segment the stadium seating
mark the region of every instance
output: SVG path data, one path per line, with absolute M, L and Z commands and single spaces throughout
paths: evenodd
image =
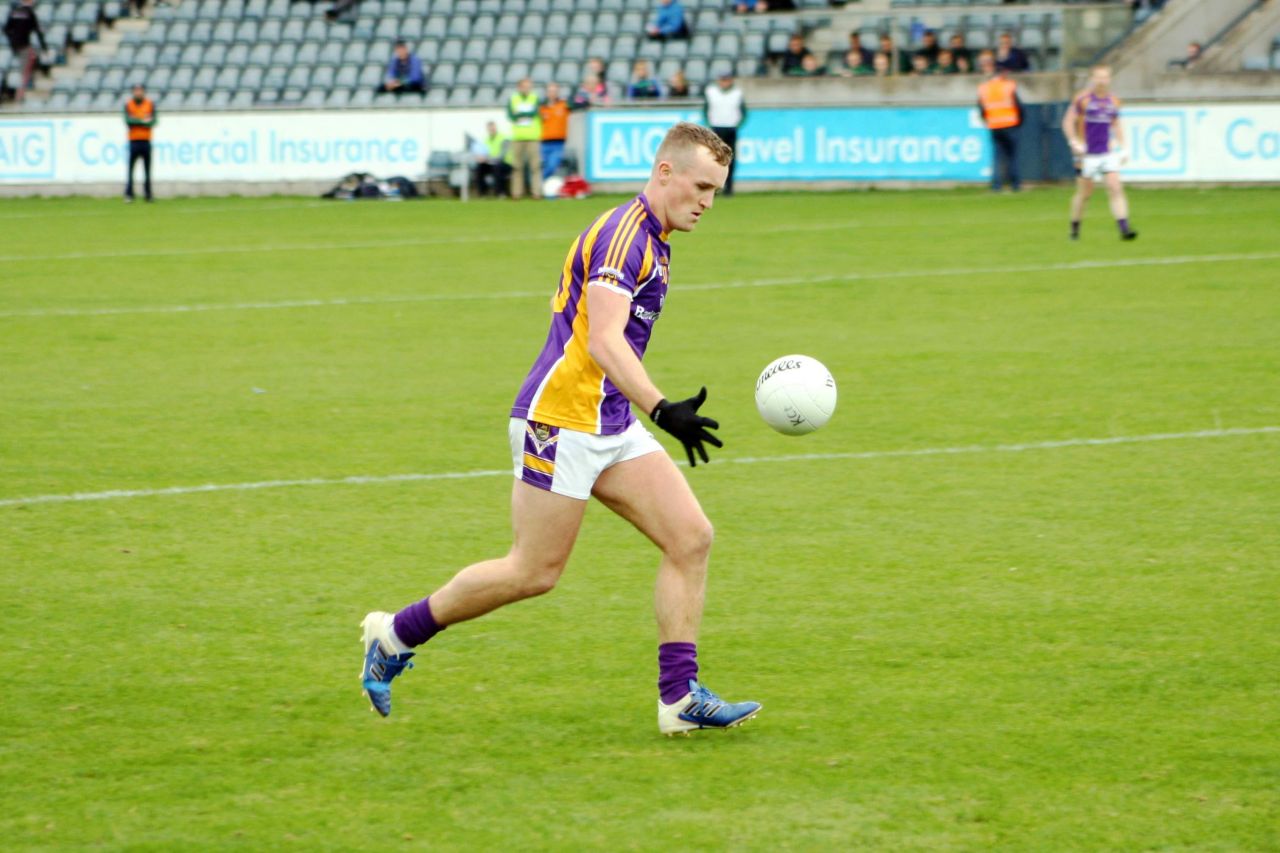
M 83 74 L 58 79 L 47 102 L 29 98 L 28 109 L 116 109 L 131 82 L 143 81 L 164 109 L 269 106 L 497 105 L 517 80 L 528 74 L 541 84 L 555 80 L 568 90 L 582 80 L 588 57 L 604 57 L 611 82 L 624 83 L 636 58 L 647 59 L 662 80 L 681 68 L 696 91 L 724 68 L 742 76 L 772 72 L 766 58 L 780 54 L 791 32 L 807 32 L 831 22 L 827 0 L 800 0 L 796 14 L 734 15 L 724 0 L 682 0 L 693 27 L 690 39 L 655 43 L 643 37 L 648 5 L 617 0 L 362 0 L 344 21 L 328 22 L 323 14 L 327 4 L 284 0 L 183 0 L 152 9 L 148 26 L 124 28 L 117 50 L 90 54 Z M 1038 71 L 1060 69 L 1063 33 L 1061 12 L 1029 10 L 974 0 L 894 0 L 890 14 L 856 17 L 863 46 L 875 50 L 879 33 L 890 31 L 903 51 L 916 48 L 926 28 L 936 30 L 943 44 L 954 33 L 963 33 L 971 50 L 993 45 L 1000 31 L 1011 31 Z M 122 1 L 41 0 L 41 8 L 51 42 L 65 50 L 93 40 L 123 12 Z M 395 39 L 408 40 L 432 76 L 426 96 L 375 96 Z M 8 67 L 7 47 L 0 50 L 0 69 Z M 1280 58 L 1280 44 L 1264 62 Z M 838 63 L 841 53 L 833 50 L 829 60 Z

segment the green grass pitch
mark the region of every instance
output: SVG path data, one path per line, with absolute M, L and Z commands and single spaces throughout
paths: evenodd
M 545 334 L 548 301 L 570 240 L 617 197 L 554 203 L 341 204 L 298 199 L 0 201 L 0 672 L 0 846 L 10 849 L 453 849 L 1280 850 L 1280 431 L 1280 350 L 1280 191 L 1131 191 L 1138 242 L 1122 244 L 1099 196 L 1077 244 L 1066 241 L 1066 187 L 998 197 L 979 191 L 742 196 L 720 201 L 694 234 L 673 238 L 672 288 L 646 364 L 666 393 L 685 397 L 705 382 L 726 448 L 688 475 L 718 530 L 700 656 L 706 681 L 728 698 L 762 700 L 763 714 L 743 730 L 667 740 L 655 731 L 654 549 L 597 504 L 558 590 L 441 634 L 396 685 L 393 717 L 371 715 L 357 685 L 360 617 L 417 600 L 467 563 L 508 546 L 508 476 L 391 480 L 392 475 L 491 472 L 507 467 L 506 410 Z M 768 360 L 793 351 L 823 359 L 839 381 L 840 407 L 826 430 L 796 440 L 771 433 L 753 411 L 753 379 Z M 151 490 L 207 484 L 238 488 L 151 495 Z

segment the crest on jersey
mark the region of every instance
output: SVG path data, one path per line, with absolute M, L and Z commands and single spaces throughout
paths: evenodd
M 526 423 L 526 431 L 537 455 L 544 455 L 548 447 L 558 443 L 558 431 L 548 425 L 531 421 Z

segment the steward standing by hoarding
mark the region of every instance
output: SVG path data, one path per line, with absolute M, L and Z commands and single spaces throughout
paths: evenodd
M 139 160 L 143 163 L 145 199 L 148 203 L 153 201 L 151 179 L 151 148 L 152 130 L 157 122 L 156 105 L 146 96 L 144 87 L 140 84 L 133 87 L 132 98 L 124 104 L 124 117 L 128 132 L 129 151 L 127 181 L 125 191 L 125 203 L 131 203 L 134 198 L 133 180 L 135 163 Z

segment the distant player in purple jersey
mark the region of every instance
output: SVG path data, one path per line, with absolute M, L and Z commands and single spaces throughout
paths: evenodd
M 1134 240 L 1138 233 L 1130 228 L 1128 204 L 1120 176 L 1120 169 L 1127 160 L 1124 150 L 1125 141 L 1120 116 L 1120 100 L 1110 92 L 1111 72 L 1108 66 L 1098 66 L 1092 69 L 1089 87 L 1074 98 L 1065 115 L 1062 126 L 1073 153 L 1079 159 L 1077 188 L 1071 203 L 1071 240 L 1078 240 L 1085 205 L 1092 195 L 1095 181 L 1101 178 L 1105 180 L 1111 211 L 1116 220 L 1122 240 Z
M 699 682 L 695 644 L 701 620 L 712 528 L 683 474 L 631 411 L 634 405 L 682 443 L 692 467 L 709 460 L 704 445 L 723 446 L 711 432 L 719 424 L 698 414 L 707 389 L 686 400 L 671 403 L 651 380 L 641 362 L 653 327 L 662 312 L 669 283 L 670 233 L 693 230 L 725 183 L 733 152 L 710 129 L 682 122 L 665 134 L 644 193 L 597 218 L 569 247 L 552 301 L 548 338 L 517 395 L 508 425 L 514 477 L 512 504 L 514 542 L 506 556 L 468 566 L 430 596 L 395 613 L 373 612 L 365 616 L 362 686 L 376 711 L 390 714 L 390 684 L 408 665 L 413 651 L 445 627 L 473 619 L 505 605 L 551 591 L 569 559 L 589 500 L 592 496 L 640 530 L 662 550 L 655 595 L 659 648 L 658 725 L 664 735 L 738 726 L 759 712 L 756 702 L 728 703 Z

